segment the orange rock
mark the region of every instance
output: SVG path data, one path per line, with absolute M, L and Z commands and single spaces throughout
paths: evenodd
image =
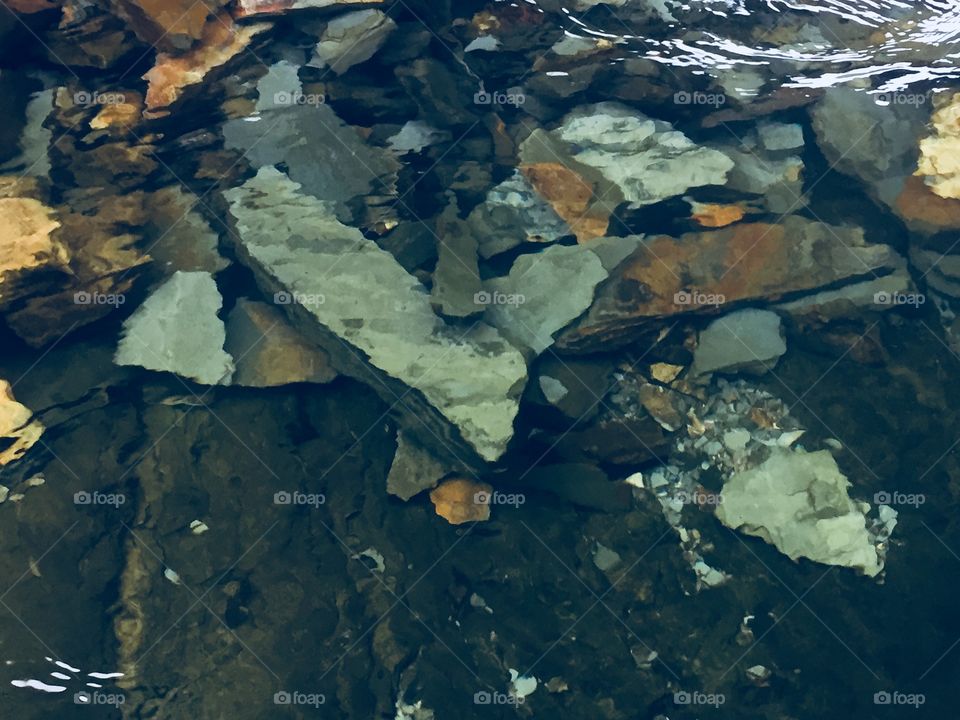
M 227 0 L 120 0 L 119 13 L 139 39 L 162 50 L 175 50 L 188 48 L 203 36 L 205 26 L 209 19 L 217 14 L 223 6 L 227 4 Z
M 456 525 L 469 522 L 486 521 L 490 519 L 490 499 L 493 487 L 485 483 L 476 482 L 463 478 L 453 478 L 442 483 L 430 493 L 430 498 L 434 505 L 436 514 L 444 518 L 451 524 Z
M 59 7 L 60 3 L 56 0 L 7 0 L 7 5 L 12 11 L 23 14 L 31 14 Z
M 708 204 L 694 203 L 692 218 L 702 226 L 712 228 L 723 227 L 737 222 L 743 218 L 745 214 L 744 209 L 738 205 Z
M 124 102 L 105 104 L 90 122 L 90 127 L 95 130 L 108 129 L 124 130 L 134 126 L 139 122 L 143 108 L 142 99 L 137 93 L 124 93 Z
M 149 82 L 146 95 L 144 117 L 150 119 L 164 117 L 170 114 L 168 108 L 179 99 L 187 87 L 201 83 L 210 71 L 225 64 L 244 50 L 255 36 L 269 28 L 269 24 L 261 23 L 236 26 L 228 14 L 223 14 L 216 20 L 206 23 L 200 45 L 181 55 L 158 54 L 154 66 L 142 77 Z
M 572 170 L 559 163 L 546 162 L 523 164 L 519 169 L 534 188 L 553 208 L 560 217 L 565 220 L 580 243 L 605 235 L 609 221 L 610 212 L 593 201 L 594 194 L 592 186 Z
M 35 199 L 25 198 L 1 198 L 0 203 L 0 304 L 5 304 L 26 290 L 26 282 L 22 277 L 24 273 L 43 267 L 54 265 L 60 268 L 67 267 L 68 253 L 60 243 L 51 237 L 53 231 L 60 227 L 60 222 L 52 218 L 53 210 Z

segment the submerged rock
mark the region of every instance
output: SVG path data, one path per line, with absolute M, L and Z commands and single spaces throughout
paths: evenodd
M 865 508 L 848 497 L 849 480 L 841 473 L 830 451 L 807 452 L 774 448 L 769 458 L 758 467 L 733 475 L 724 485 L 716 516 L 726 526 L 763 539 L 794 560 L 802 557 L 821 563 L 857 569 L 872 577 L 879 573 L 882 566 L 866 527 Z
M 771 311 L 748 308 L 728 314 L 714 321 L 700 334 L 691 369 L 691 374 L 698 375 L 714 372 L 754 371 L 763 372 L 773 368 L 779 359 L 786 351 L 786 345 L 783 339 L 780 316 Z
M 442 478 L 451 473 L 453 468 L 440 462 L 413 437 L 402 431 L 397 435 L 397 449 L 387 477 L 387 492 L 406 501 L 425 490 L 434 488 Z
M 436 233 L 439 239 L 437 264 L 433 274 L 432 300 L 442 315 L 455 318 L 464 318 L 481 313 L 484 308 L 476 303 L 476 294 L 481 291 L 477 254 L 477 239 L 469 224 L 458 217 L 458 207 L 455 197 L 451 197 L 450 203 L 437 220 Z
M 656 202 L 683 193 L 690 188 L 707 185 L 723 185 L 733 163 L 725 154 L 712 149 L 698 146 L 668 123 L 650 118 L 618 103 L 603 103 L 574 110 L 552 134 L 557 139 L 567 144 L 570 156 L 577 162 L 597 170 L 620 190 L 623 199 L 635 207 Z
M 935 194 L 943 198 L 960 199 L 960 162 L 957 157 L 960 152 L 960 94 L 956 94 L 934 112 L 931 119 L 934 134 L 920 141 L 920 157 L 916 174 L 925 176 L 925 182 Z
M 903 260 L 890 246 L 866 243 L 862 229 L 827 225 L 790 215 L 780 223 L 740 223 L 718 230 L 686 234 L 678 238 L 663 236 L 645 240 L 601 288 L 594 303 L 584 317 L 557 339 L 560 347 L 578 351 L 630 340 L 642 333 L 645 321 L 696 311 L 715 310 L 726 304 L 757 299 L 776 300 L 829 285 L 886 275 L 902 266 Z
M 234 10 L 234 16 L 238 18 L 266 15 L 276 15 L 296 11 L 355 5 L 370 5 L 381 4 L 383 0 L 237 0 Z
M 425 288 L 390 255 L 355 229 L 336 220 L 332 206 L 302 193 L 300 186 L 273 168 L 263 168 L 241 187 L 225 192 L 239 239 L 238 248 L 267 292 L 287 292 L 294 300 L 285 306 L 309 338 L 321 343 L 341 371 L 369 382 L 393 405 L 403 396 L 402 413 L 419 435 L 425 427 L 459 445 L 457 434 L 482 458 L 495 461 L 504 451 L 513 433 L 513 422 L 526 376 L 525 360 L 494 328 L 479 322 L 465 331 L 447 327 L 433 311 Z
M 396 27 L 396 23 L 382 11 L 374 9 L 366 9 L 345 14 L 330 21 L 325 28 L 315 49 L 314 56 L 308 65 L 322 69 L 328 67 L 339 76 L 351 67 L 370 59 L 380 48 L 390 34 Z
M 486 521 L 490 519 L 490 500 L 493 489 L 490 485 L 461 478 L 454 478 L 444 482 L 430 493 L 430 498 L 434 506 L 436 514 L 446 519 L 452 526 L 469 522 Z
M 31 410 L 17 401 L 14 397 L 11 384 L 5 380 L 0 380 L 0 441 L 0 468 L 22 457 L 39 439 L 45 428 L 39 421 L 33 419 L 33 414 Z
M 326 353 L 310 344 L 290 326 L 285 316 L 276 307 L 240 297 L 227 319 L 225 349 L 233 357 L 236 367 L 231 384 L 252 387 L 273 387 L 299 382 L 327 383 L 338 377 Z
M 199 44 L 194 48 L 182 54 L 158 53 L 154 66 L 142 77 L 148 82 L 144 114 L 146 118 L 161 118 L 169 115 L 171 106 L 179 100 L 187 88 L 202 83 L 210 72 L 224 65 L 243 51 L 257 35 L 268 29 L 271 25 L 264 23 L 235 26 L 228 15 L 221 15 L 219 19 L 206 24 Z
M 224 324 L 217 315 L 222 305 L 222 299 L 212 275 L 205 272 L 186 272 L 178 271 L 149 297 L 124 324 L 124 332 L 114 360 L 119 365 L 136 365 L 151 370 L 174 373 L 206 385 L 228 384 L 234 369 L 232 358 L 224 351 L 225 333 Z
M 0 199 L 0 309 L 29 291 L 29 274 L 42 268 L 65 267 L 69 260 L 68 250 L 51 235 L 62 225 L 54 217 L 53 209 L 32 198 L 4 197 Z
M 551 246 L 539 253 L 524 255 L 517 259 L 508 276 L 488 280 L 479 299 L 487 306 L 485 318 L 517 346 L 538 355 L 554 343 L 554 334 L 578 317 L 592 304 L 596 286 L 607 277 L 608 271 L 590 244 L 582 246 Z M 559 294 L 557 288 L 564 288 Z

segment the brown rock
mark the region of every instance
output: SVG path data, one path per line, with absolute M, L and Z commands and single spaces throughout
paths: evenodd
M 118 11 L 139 39 L 150 45 L 155 46 L 163 50 L 186 50 L 201 38 L 209 20 L 218 13 L 228 0 L 120 0 Z
M 52 233 L 61 226 L 53 217 L 53 210 L 37 200 L 29 198 L 1 198 L 0 203 L 0 307 L 5 306 L 30 290 L 26 279 L 31 271 L 49 267 L 65 267 L 69 259 L 69 254 L 64 246 L 52 237 Z
M 486 521 L 490 519 L 490 499 L 493 488 L 489 485 L 481 482 L 476 482 L 463 478 L 455 478 L 443 482 L 430 493 L 430 499 L 434 505 L 436 514 L 444 518 L 451 524 L 456 525 L 469 522 Z
M 552 206 L 554 210 L 571 228 L 580 243 L 605 235 L 609 223 L 610 211 L 593 202 L 594 194 L 592 186 L 575 172 L 560 163 L 549 162 L 521 164 L 520 170 L 538 193 Z
M 692 219 L 702 226 L 709 228 L 720 228 L 740 221 L 745 215 L 745 209 L 739 205 L 733 204 L 692 203 L 693 209 Z
M 236 26 L 227 14 L 223 14 L 216 20 L 206 24 L 198 46 L 182 55 L 158 54 L 154 66 L 142 77 L 149 82 L 146 95 L 144 117 L 151 119 L 164 117 L 170 114 L 170 106 L 177 102 L 188 87 L 201 83 L 211 71 L 224 65 L 244 50 L 255 36 L 269 28 L 270 24 L 262 23 Z
M 16 401 L 13 395 L 11 383 L 5 380 L 0 380 L 0 437 L 3 441 L 0 445 L 0 467 L 20 458 L 37 442 L 44 431 L 43 425 L 38 421 L 31 421 L 33 414 L 27 407 Z
M 932 234 L 946 230 L 960 230 L 960 200 L 952 198 L 944 198 L 937 194 L 918 175 L 907 178 L 904 187 L 895 204 L 896 211 L 910 229 L 923 234 Z
M 143 110 L 143 98 L 137 93 L 124 93 L 124 102 L 105 104 L 89 124 L 92 130 L 117 130 L 124 131 L 136 125 L 141 119 L 141 114 Z
M 241 298 L 230 313 L 226 325 L 226 340 L 224 348 L 235 360 L 236 369 L 230 384 L 251 387 L 273 387 L 302 382 L 327 383 L 337 377 L 337 373 L 331 366 L 329 357 L 324 351 L 309 344 L 289 323 L 278 309 L 265 303 L 252 301 Z
M 60 3 L 55 0 L 7 0 L 6 4 L 9 9 L 20 14 L 31 14 L 59 7 Z
M 862 229 L 836 227 L 790 215 L 781 224 L 741 223 L 719 230 L 687 234 L 679 238 L 661 236 L 645 241 L 600 290 L 592 307 L 580 321 L 558 338 L 557 347 L 578 352 L 628 342 L 644 334 L 648 321 L 694 311 L 717 309 L 720 305 L 759 299 L 776 300 L 790 293 L 806 291 L 847 280 L 888 273 L 903 261 L 889 246 L 865 244 Z

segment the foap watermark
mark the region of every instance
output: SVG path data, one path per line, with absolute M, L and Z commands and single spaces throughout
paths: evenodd
M 325 94 L 321 93 L 304 93 L 300 91 L 290 92 L 282 91 L 274 94 L 273 99 L 274 104 L 278 106 L 319 106 L 325 104 L 326 100 Z
M 318 493 L 305 493 L 298 491 L 279 491 L 274 494 L 273 501 L 275 505 L 305 505 L 317 508 L 325 503 L 325 495 Z
M 521 294 L 511 293 L 505 293 L 498 291 L 488 292 L 490 291 L 481 291 L 474 294 L 474 303 L 478 305 L 510 305 L 517 306 L 525 303 L 525 296 Z
M 80 705 L 103 706 L 111 706 L 118 707 L 126 702 L 125 695 L 118 693 L 107 693 L 96 691 L 80 691 L 74 694 L 73 699 L 74 704 Z
M 699 91 L 687 92 L 689 91 L 679 91 L 674 94 L 673 99 L 675 104 L 680 105 L 693 105 L 718 107 L 726 104 L 726 96 L 722 93 L 710 93 Z
M 913 93 L 887 92 L 874 94 L 874 101 L 877 105 L 884 106 L 918 106 L 926 104 L 928 100 L 927 94 Z
M 116 293 L 104 294 L 106 293 L 81 291 L 74 293 L 73 300 L 74 304 L 81 305 L 110 306 L 118 307 L 124 304 L 126 299 L 124 294 Z
M 325 695 L 321 693 L 309 693 L 298 691 L 279 691 L 272 696 L 275 705 L 283 705 L 310 706 L 316 708 L 325 704 Z
M 726 302 L 725 295 L 717 293 L 706 293 L 695 290 L 683 290 L 674 294 L 674 303 L 681 306 L 700 307 L 712 306 L 718 307 Z
M 518 508 L 525 503 L 525 495 L 521 493 L 505 493 L 497 491 L 490 492 L 482 491 L 474 494 L 473 499 L 475 505 L 506 505 Z
M 894 690 L 895 691 L 880 691 L 875 693 L 873 697 L 873 701 L 875 705 L 911 706 L 916 709 L 925 704 L 925 695 L 920 693 L 906 693 Z
M 118 105 L 127 103 L 124 93 L 114 92 L 86 91 L 78 91 L 73 96 L 75 104 L 88 107 L 100 105 Z
M 90 492 L 86 491 L 79 491 L 74 494 L 73 499 L 75 505 L 108 505 L 117 508 L 126 502 L 125 494 L 119 493 L 104 493 L 97 491 Z
M 325 304 L 325 296 L 322 294 L 309 294 L 281 291 L 274 294 L 274 303 L 280 305 L 290 305 L 294 304 L 306 306 L 313 306 Z
M 673 693 L 673 700 L 675 705 L 684 705 L 709 706 L 717 709 L 725 703 L 725 695 L 720 693 L 706 693 L 698 691 L 678 691 Z
M 474 103 L 477 105 L 511 105 L 515 107 L 519 107 L 525 103 L 526 98 L 523 92 L 518 88 L 511 88 L 504 91 L 488 91 L 481 85 L 479 89 L 474 95 Z
M 691 491 L 683 490 L 679 491 L 674 497 L 685 505 L 695 505 L 700 507 L 711 506 L 717 506 L 723 503 L 723 499 L 721 493 L 715 493 L 700 489 L 690 490 Z
M 874 503 L 892 506 L 910 506 L 917 508 L 926 503 L 926 496 L 921 493 L 905 493 L 898 491 L 881 491 L 874 494 Z
M 475 705 L 521 705 L 526 701 L 524 697 L 502 692 L 477 691 L 473 696 L 473 701 Z
M 885 306 L 911 306 L 918 307 L 926 302 L 926 298 L 924 294 L 920 293 L 908 293 L 880 291 L 875 293 L 873 298 L 874 304 Z

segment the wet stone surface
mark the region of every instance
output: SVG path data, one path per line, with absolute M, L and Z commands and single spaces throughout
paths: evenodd
M 762 4 L 628 0 L 518 3 L 318 0 L 151 1 L 11 0 L 0 11 L 0 450 L 0 698 L 3 718 L 303 718 L 417 720 L 552 717 L 591 720 L 772 720 L 955 717 L 960 628 L 955 601 L 960 564 L 958 426 L 960 242 L 958 11 L 942 3 L 826 2 L 803 10 Z

